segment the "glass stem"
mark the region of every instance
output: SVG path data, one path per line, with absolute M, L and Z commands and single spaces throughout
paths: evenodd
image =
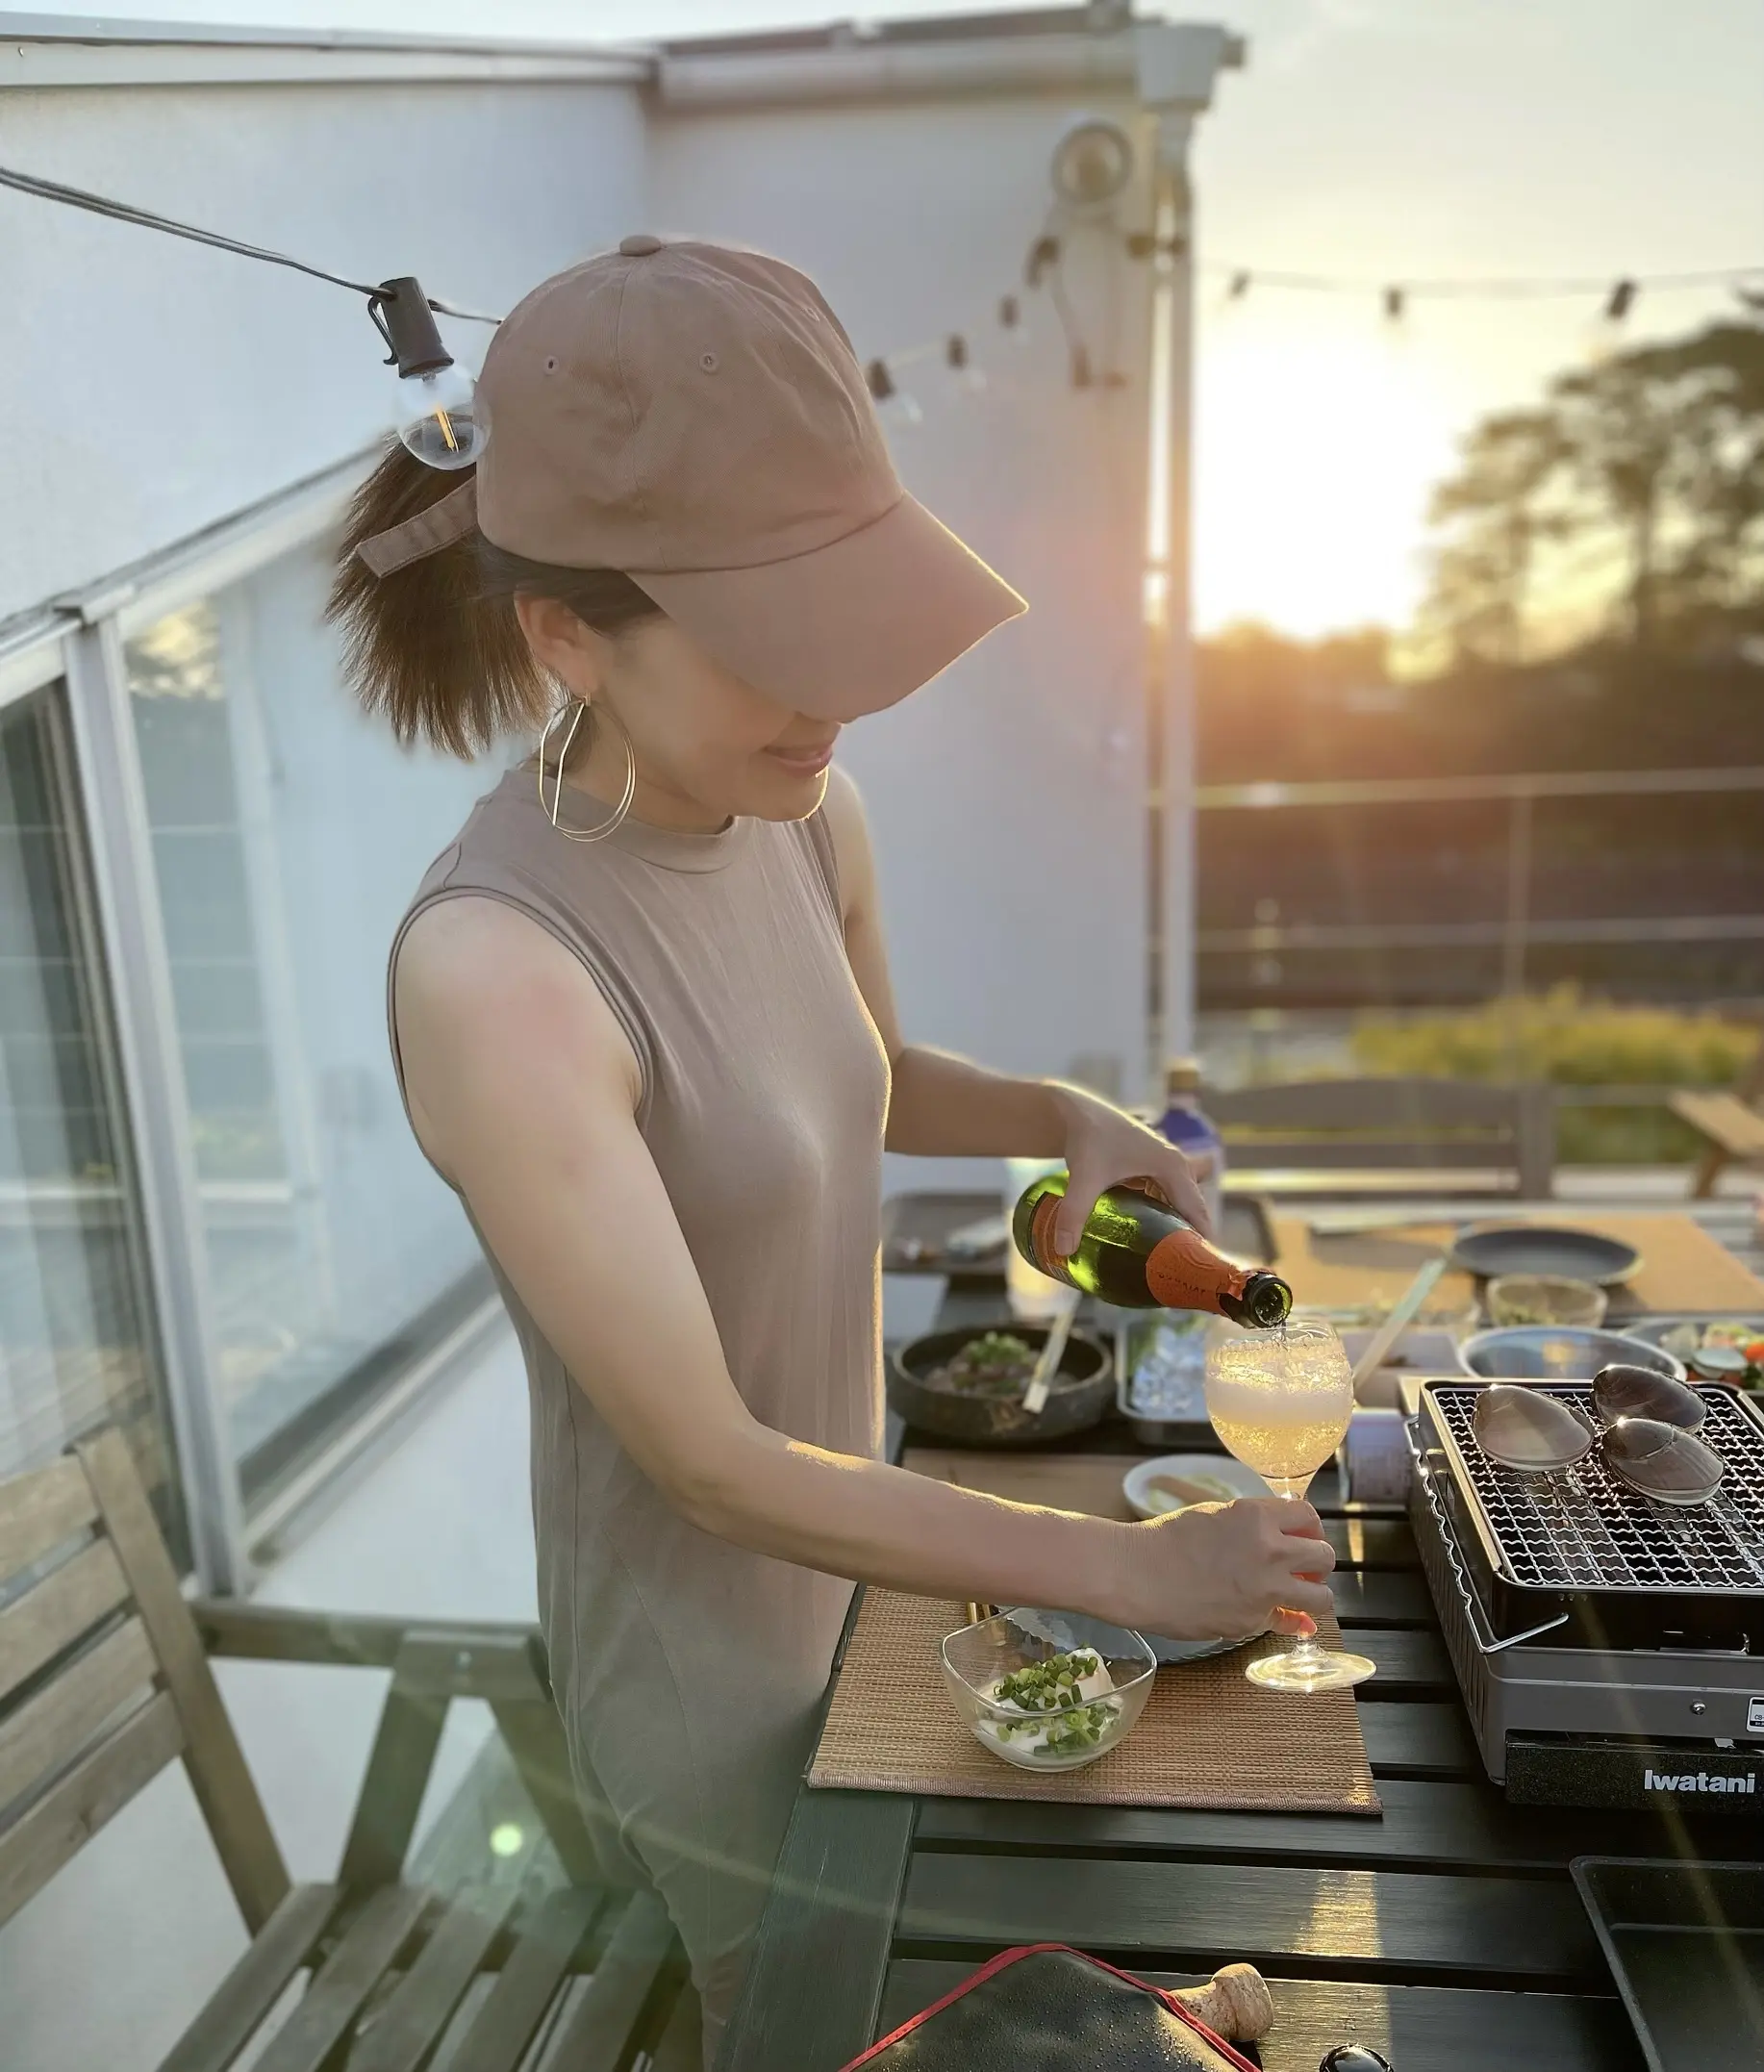
M 1314 1633 L 1307 1635 L 1293 1635 L 1286 1653 L 1289 1659 L 1307 1661 L 1322 1657 L 1323 1652 Z M 1310 1479 L 1308 1476 L 1301 1479 L 1290 1478 L 1269 1478 L 1275 1494 L 1282 1501 L 1297 1502 L 1301 1499 Z

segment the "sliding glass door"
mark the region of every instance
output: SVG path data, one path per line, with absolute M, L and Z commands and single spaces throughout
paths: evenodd
M 63 688 L 57 681 L 0 710 L 0 1478 L 50 1459 L 74 1440 L 110 1422 L 127 1436 L 175 1547 L 186 1548 L 179 1479 L 151 1302 L 142 1226 L 71 770 Z

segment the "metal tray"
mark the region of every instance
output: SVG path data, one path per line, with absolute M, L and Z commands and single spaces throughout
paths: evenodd
M 1570 1867 L 1651 2072 L 1755 2072 L 1764 2061 L 1764 1865 L 1582 1857 Z
M 1496 1465 L 1475 1445 L 1470 1426 L 1480 1382 L 1434 1379 L 1420 1390 L 1421 1448 L 1442 1456 L 1444 1501 L 1483 1610 L 1498 1638 L 1562 1627 L 1555 1644 L 1611 1648 L 1701 1648 L 1764 1652 L 1764 1423 L 1741 1391 L 1706 1385 L 1709 1417 L 1702 1435 L 1728 1463 L 1728 1478 L 1713 1503 L 1671 1512 L 1635 1495 L 1605 1474 L 1596 1450 L 1574 1470 L 1581 1494 L 1575 1496 L 1564 1476 L 1550 1483 Z M 1589 1383 L 1553 1383 L 1545 1390 L 1591 1422 Z

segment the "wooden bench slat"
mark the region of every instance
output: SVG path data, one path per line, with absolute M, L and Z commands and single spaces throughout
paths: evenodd
M 1580 1985 L 1607 1976 L 1583 1909 L 1567 1879 L 1473 1877 L 1233 1864 L 917 1853 L 912 1860 L 896 1930 L 900 1944 L 970 1945 L 981 1953 L 1042 1939 L 1105 1952 L 1150 1955 L 1208 1966 L 1238 1958 L 1275 1968 L 1345 1977 L 1423 1972 L 1415 1983 L 1550 1981 Z M 945 1955 L 934 1947 L 900 1954 Z
M 1265 2072 L 1314 2072 L 1327 2049 L 1349 2040 L 1372 2046 L 1405 2072 L 1469 2072 L 1469 2068 L 1510 2065 L 1527 2072 L 1641 2072 L 1641 2057 L 1621 2004 L 1612 1998 L 1272 1978 L 1269 1983 L 1276 2012 L 1273 2029 L 1258 2047 Z M 956 1987 L 973 1967 L 963 1962 L 905 1958 L 891 1964 L 878 2033 L 885 2034 Z M 1135 1975 L 1168 1988 L 1200 1983 L 1196 1974 L 1142 1969 Z
M 368 1998 L 408 1941 L 430 1897 L 416 1887 L 388 1886 L 372 1895 L 317 1974 L 296 2009 L 256 2062 L 254 2072 L 317 2072 L 356 2022 Z
M 1669 1104 L 1673 1112 L 1712 1141 L 1728 1159 L 1746 1162 L 1764 1158 L 1764 1116 L 1729 1092 L 1706 1093 L 1683 1090 L 1672 1094 Z
M 152 1683 L 156 1664 L 141 1620 L 134 1616 L 0 1723 L 0 1808 L 16 1799 L 76 1755 L 132 1697 Z
M 656 1894 L 641 1890 L 633 1893 L 584 1993 L 562 2023 L 549 2060 L 576 2072 L 620 2072 L 629 2064 L 634 2042 L 650 2041 L 685 1974 L 684 1958 L 665 1908 Z
M 516 2072 L 561 1985 L 579 1960 L 604 1900 L 600 1893 L 570 1888 L 547 1896 L 517 1929 L 517 1940 L 488 1998 L 476 2013 L 449 2062 L 449 2072 Z
M 161 2066 L 158 2072 L 225 2072 L 254 2034 L 297 1972 L 306 1967 L 340 1902 L 340 1887 L 315 1884 L 294 1886 Z
M 0 1838 L 0 1925 L 10 1918 L 164 1767 L 180 1754 L 184 1744 L 181 1724 L 167 1694 L 160 1693 L 50 1790 Z
M 96 1541 L 52 1571 L 0 1613 L 0 1700 L 7 1696 L 126 1601 L 130 1591 L 116 1555 L 108 1542 Z
M 87 1478 L 78 1459 L 65 1456 L 45 1467 L 0 1484 L 0 1584 L 5 1582 L 70 1536 L 92 1524 L 98 1514 Z
M 248 1929 L 254 1935 L 266 1924 L 290 1888 L 290 1881 L 259 1794 L 249 1772 L 146 1496 L 120 1435 L 113 1428 L 77 1448 L 98 1503 L 102 1521 L 149 1635 L 167 1688 L 182 1720 L 189 1779 Z
M 447 2026 L 518 1895 L 513 1887 L 469 1889 L 454 1899 L 413 1965 L 368 2026 L 349 2059 L 349 2072 L 416 2072 Z

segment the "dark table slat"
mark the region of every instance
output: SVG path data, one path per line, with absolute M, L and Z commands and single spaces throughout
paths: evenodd
M 1568 1881 L 1130 1860 L 914 1852 L 902 1902 L 895 1947 L 899 1955 L 956 1956 L 1039 1940 L 1062 1941 L 1102 1953 L 1210 1967 L 1236 1957 L 1285 1972 L 1404 1983 L 1502 1984 L 1521 1979 L 1582 1988 L 1605 1979 L 1605 1968 L 1579 1901 Z
M 916 1802 L 907 1796 L 803 1790 L 798 1794 L 740 2002 L 718 2059 L 718 2072 L 834 2072 L 865 2049 L 873 2036 L 898 1899 L 909 1855 Z
M 1419 1572 L 1420 1558 L 1406 1516 L 1386 1512 L 1370 1512 L 1348 1518 L 1323 1518 L 1324 1535 L 1336 1551 L 1338 1563 L 1348 1568 Z
M 1438 1631 L 1358 1627 L 1344 1636 L 1348 1647 L 1375 1662 L 1380 1696 L 1386 1703 L 1398 1689 L 1438 1696 L 1455 1696 L 1456 1687 L 1448 1653 Z
M 1377 1701 L 1378 1682 L 1361 1685 L 1358 1715 L 1363 1738 L 1374 1775 L 1380 1780 L 1395 1775 L 1485 1780 L 1481 1787 L 1492 1796 L 1470 1726 L 1460 1703 L 1454 1698 L 1438 1702 L 1394 1703 Z
M 1420 1571 L 1403 1571 L 1338 1569 L 1330 1578 L 1338 1620 L 1346 1626 L 1405 1626 L 1433 1630 L 1435 1615 L 1425 1581 Z
M 1669 1851 L 1672 1837 L 1663 1824 L 1649 1816 L 1511 1807 L 1485 1787 L 1470 1783 L 1381 1781 L 1383 1817 L 1084 1806 L 1020 1801 L 923 1800 L 914 1845 L 920 1852 L 937 1849 L 1143 1858 L 1245 1859 L 1268 1863 L 1449 1867 L 1559 1876 L 1575 1855 L 1605 1852 L 1648 1856 Z M 1701 1837 L 1712 1854 L 1715 1836 Z
M 1642 2061 L 1621 2007 L 1613 1998 L 1402 1986 L 1371 1986 L 1352 1982 L 1273 1980 L 1275 2028 L 1259 2048 L 1265 2072 L 1314 2072 L 1325 2051 L 1337 2042 L 1359 2041 L 1379 2050 L 1402 2072 L 1484 2072 L 1484 2068 L 1510 2065 L 1518 2072 L 1638 2072 Z M 890 1966 L 881 2023 L 884 2034 L 955 1987 L 972 1967 L 961 1962 L 901 1958 Z M 1196 1974 L 1143 1971 L 1138 1975 L 1166 1987 L 1196 1983 Z

